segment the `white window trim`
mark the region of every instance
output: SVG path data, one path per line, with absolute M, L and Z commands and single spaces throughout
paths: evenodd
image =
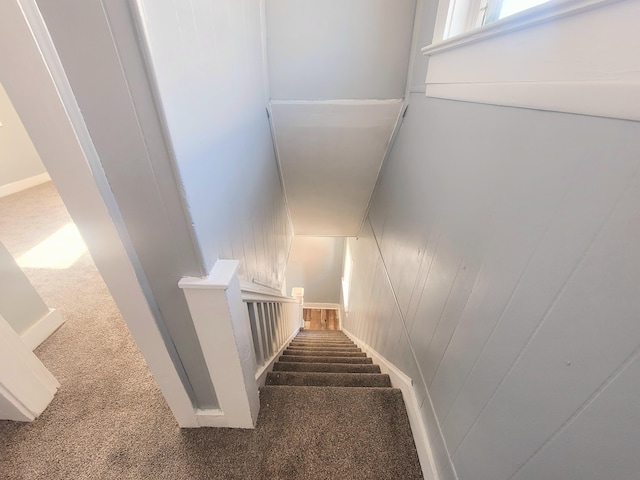
M 634 0 L 552 0 L 549 2 L 422 49 L 422 53 L 430 57 L 425 92 L 427 97 L 558 112 L 640 121 L 640 63 L 632 47 L 640 40 L 640 33 L 631 24 L 640 10 L 640 5 Z M 594 25 L 602 25 L 597 38 L 589 38 Z M 548 38 L 557 43 L 557 47 L 549 48 Z
M 428 56 L 446 51 L 501 35 L 531 27 L 543 23 L 560 19 L 564 17 L 577 14 L 588 10 L 623 1 L 624 0 L 552 0 L 537 6 L 449 38 L 445 40 L 436 40 L 436 38 L 441 39 L 444 32 L 450 5 L 453 1 L 449 2 L 442 2 L 448 9 L 438 9 L 438 15 L 433 44 L 421 48 L 422 54 Z

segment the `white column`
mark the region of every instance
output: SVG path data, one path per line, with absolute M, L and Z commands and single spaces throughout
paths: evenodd
M 217 398 L 227 426 L 235 428 L 254 428 L 259 409 L 258 387 L 255 378 L 257 366 L 253 349 L 252 337 L 247 307 L 243 302 L 237 273 L 239 262 L 235 260 L 218 260 L 207 278 L 183 278 L 178 285 L 184 292 L 207 366 L 211 376 Z

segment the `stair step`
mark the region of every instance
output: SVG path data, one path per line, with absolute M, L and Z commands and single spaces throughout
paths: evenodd
M 317 339 L 314 340 L 310 339 L 303 339 L 295 338 L 291 341 L 296 343 L 311 344 L 322 344 L 349 345 L 353 345 L 354 343 L 348 340 L 339 340 Z
M 366 353 L 362 352 L 349 352 L 341 351 L 337 352 L 333 351 L 327 351 L 321 350 L 315 351 L 292 350 L 286 349 L 281 353 L 286 356 L 288 355 L 303 356 L 330 356 L 353 357 L 367 357 Z
M 351 340 L 346 335 L 342 334 L 314 334 L 312 335 L 300 333 L 294 338 L 305 339 L 316 339 L 339 340 Z
M 362 364 L 373 364 L 372 358 L 362 357 L 327 356 L 307 356 L 287 355 L 279 357 L 279 361 L 288 362 L 324 363 L 339 363 Z
M 347 347 L 349 346 L 341 347 L 335 347 L 323 345 L 309 346 L 289 345 L 287 348 L 291 350 L 299 350 L 314 351 L 318 350 L 333 351 L 344 351 L 361 352 L 360 348 L 355 346 Z
M 276 436 L 272 442 L 264 446 L 265 452 L 278 452 L 278 461 L 264 461 L 261 478 L 305 478 L 304 472 L 296 474 L 307 467 L 306 478 L 329 479 L 340 479 L 419 480 L 422 475 L 401 392 L 397 389 L 381 388 L 364 388 L 264 386 L 260 391 L 261 406 L 258 427 L 263 429 L 270 428 L 287 433 Z
M 346 338 L 333 338 L 329 337 L 325 338 L 311 337 L 313 338 L 306 338 L 297 336 L 292 340 L 302 342 L 309 342 L 316 343 L 320 342 L 333 343 L 354 343 L 350 339 Z
M 316 372 L 292 372 L 288 371 L 282 372 L 271 372 L 267 374 L 266 385 L 310 386 L 323 387 L 329 386 L 352 387 L 391 387 L 391 383 L 388 375 L 384 374 L 368 373 L 338 373 Z
M 273 371 L 292 371 L 315 372 L 351 373 L 381 373 L 379 365 L 369 364 L 330 363 L 316 363 L 294 362 L 283 362 L 276 362 L 273 367 Z

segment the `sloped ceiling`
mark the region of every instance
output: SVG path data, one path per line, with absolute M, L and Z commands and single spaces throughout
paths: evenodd
M 279 160 L 295 233 L 301 235 L 353 236 L 357 234 L 373 190 L 387 148 L 403 106 L 415 10 L 415 0 L 266 0 L 267 51 L 272 120 Z
M 402 105 L 400 100 L 373 102 L 356 101 L 344 102 L 331 102 L 272 103 L 272 112 L 278 145 L 278 149 L 285 189 L 296 234 L 303 235 L 353 236 L 357 234 L 379 171 L 384 154 Z

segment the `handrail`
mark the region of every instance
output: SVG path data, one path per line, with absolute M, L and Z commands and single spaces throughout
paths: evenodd
M 241 281 L 240 285 L 243 301 L 276 301 L 288 303 L 297 303 L 298 301 L 293 297 L 284 295 L 278 290 L 267 287 L 259 286 L 252 283 Z

